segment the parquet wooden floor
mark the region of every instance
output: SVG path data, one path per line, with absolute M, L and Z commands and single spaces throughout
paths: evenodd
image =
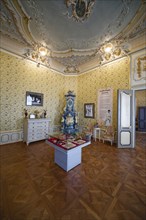
M 1 220 L 146 220 L 146 134 L 137 133 L 136 149 L 119 149 L 114 145 L 99 143 L 98 141 L 94 142 L 89 146 L 83 148 L 82 159 L 82 163 L 67 173 L 61 169 L 58 165 L 54 164 L 54 149 L 49 146 L 43 141 L 29 144 L 28 148 L 23 142 L 0 146 L 0 177 L 1 191 L 0 202 Z

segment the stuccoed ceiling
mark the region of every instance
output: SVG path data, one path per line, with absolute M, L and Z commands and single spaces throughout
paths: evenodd
M 143 43 L 137 43 L 137 47 L 135 46 L 138 38 L 142 40 L 145 33 L 145 0 L 1 0 L 1 24 L 0 28 L 1 34 L 1 48 L 8 51 L 16 54 L 28 59 L 41 63 L 51 69 L 66 75 L 73 75 L 80 74 L 103 64 L 131 53 L 143 46 Z M 45 46 L 49 51 L 45 59 L 40 61 L 32 56 L 33 52 L 38 46 Z M 113 50 L 110 55 L 104 53 L 104 45 L 110 42 L 113 46 Z M 81 12 L 83 16 L 78 16 L 73 12 Z M 85 12 L 89 12 L 86 15 Z

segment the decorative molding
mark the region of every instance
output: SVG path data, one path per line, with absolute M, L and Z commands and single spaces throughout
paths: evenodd
M 30 45 L 30 39 L 28 42 L 28 38 L 25 37 L 25 32 L 24 30 L 28 29 L 28 22 L 29 18 L 24 14 L 22 10 L 19 9 L 19 13 L 17 10 L 15 6 L 17 5 L 18 7 L 18 3 L 17 0 L 13 2 L 9 2 L 4 0 L 3 3 L 3 11 L 5 8 L 5 13 L 9 14 L 8 15 L 8 19 L 3 22 L 6 31 L 2 31 L 3 35 L 9 36 L 9 37 L 13 39 L 13 38 L 19 42 L 29 45 Z M 27 24 L 27 28 L 24 28 L 23 25 L 26 26 Z M 32 41 L 32 38 L 31 39 Z
M 37 67 L 40 67 L 38 66 L 43 65 L 49 68 L 50 68 L 50 54 L 51 52 L 47 49 L 49 48 L 42 46 L 44 45 L 38 44 L 37 45 L 33 45 L 33 49 L 31 49 L 33 50 L 27 49 L 26 53 L 23 54 L 24 57 L 33 61 L 37 63 Z
M 64 73 L 69 73 L 67 74 L 71 73 L 75 73 L 78 74 L 79 73 L 79 69 L 78 71 L 77 67 L 73 66 L 67 66 L 65 70 L 64 69 Z
M 142 78 L 142 72 L 145 72 L 146 70 L 146 56 L 142 56 L 142 57 L 137 58 L 137 72 L 138 78 Z M 143 79 L 146 78 L 146 76 L 143 76 Z
M 35 44 L 35 38 L 34 40 L 33 35 L 30 30 L 29 26 L 32 19 L 33 18 L 29 17 L 23 8 L 22 6 L 21 8 L 20 2 L 18 0 L 14 0 L 16 1 L 13 1 L 13 5 L 14 5 L 16 12 L 17 10 L 17 15 L 19 15 L 20 19 L 20 21 L 22 22 L 18 23 L 18 19 L 17 18 L 17 23 L 16 23 L 19 30 L 22 35 L 23 36 L 24 36 L 27 43 L 29 43 L 30 46 L 33 41 Z
M 68 10 L 65 14 L 69 19 L 73 18 L 73 20 L 81 22 L 85 22 L 83 21 L 86 20 L 89 16 L 90 15 L 95 2 L 95 0 L 67 0 L 65 1 L 67 8 L 70 8 L 70 6 L 72 10 L 71 11 L 71 16 L 69 11 Z
M 60 42 L 57 42 L 52 39 L 51 36 L 46 34 L 46 30 L 47 28 L 44 21 L 44 17 L 45 15 L 43 11 L 39 6 L 34 0 L 28 0 L 30 1 L 26 1 L 26 3 L 27 7 L 31 8 L 31 16 L 34 18 L 33 21 L 36 25 L 35 27 L 36 31 L 38 34 L 37 39 L 42 38 L 47 45 L 51 45 L 52 51 L 56 48 L 57 48 L 61 51 L 62 51 L 66 48 L 72 47 L 73 48 L 89 48 L 89 44 L 91 49 L 99 46 L 99 42 L 100 42 L 104 43 L 106 39 L 111 40 L 115 37 L 113 34 L 113 29 L 117 31 L 118 33 L 118 28 L 121 28 L 125 20 L 125 19 L 129 13 L 129 8 L 133 6 L 133 2 L 135 1 L 123 0 L 122 7 L 120 13 L 117 18 L 119 20 L 115 19 L 111 24 L 108 25 L 102 35 L 102 36 L 97 35 L 91 38 L 87 41 L 82 39 L 78 40 L 70 39 L 69 38 L 64 41 Z M 69 5 L 71 4 L 76 5 L 78 1 L 74 0 L 67 0 L 65 1 L 70 1 Z M 21 4 L 21 8 L 23 8 L 23 4 Z M 80 0 L 83 1 L 90 1 L 88 0 Z M 31 17 L 30 20 L 31 22 Z
M 23 141 L 23 130 L 17 130 L 15 131 L 4 131 L 0 132 L 0 145 L 12 143 Z
M 145 14 L 145 7 L 146 5 L 144 4 L 143 3 L 132 20 L 127 25 L 114 39 L 117 40 L 122 40 L 123 42 L 127 42 L 135 38 L 136 38 L 142 34 L 146 31 L 145 20 L 146 19 Z
M 56 9 L 57 15 L 61 16 L 59 11 L 65 8 L 64 3 L 58 3 L 58 5 L 47 3 L 50 1 L 46 1 L 46 7 L 40 7 L 39 1 L 29 0 L 24 1 L 14 0 L 10 1 L 6 0 L 2 0 L 2 13 L 1 19 L 2 27 L 0 31 L 2 38 L 2 45 L 7 50 L 16 53 L 22 57 L 37 62 L 38 66 L 42 65 L 64 75 L 79 74 L 89 69 L 82 68 L 83 66 L 87 66 L 93 69 L 92 63 L 94 64 L 96 58 L 96 66 L 102 65 L 124 56 L 135 51 L 133 49 L 130 43 L 146 32 L 145 23 L 145 0 L 138 4 L 135 0 L 122 0 L 121 5 L 116 14 L 117 19 L 112 20 L 107 23 L 104 30 L 100 35 L 96 33 L 93 37 L 86 40 L 81 37 L 77 39 L 70 39 L 70 37 L 60 42 L 57 42 L 56 38 L 52 39 L 52 36 L 48 34 L 51 28 L 45 19 L 47 12 L 47 7 L 51 6 Z M 71 10 L 71 6 L 76 11 L 78 7 L 80 8 L 79 4 L 84 5 L 84 16 L 81 17 L 85 20 L 86 15 L 86 11 L 90 3 L 94 5 L 96 10 L 98 5 L 95 0 L 66 0 L 66 4 Z M 43 45 L 50 51 L 50 55 L 41 61 L 37 59 L 32 59 L 32 56 L 29 56 L 31 51 L 34 49 L 34 45 Z M 103 48 L 107 43 L 111 43 L 115 46 L 112 54 L 106 54 L 103 52 Z M 128 26 L 126 26 L 126 19 L 130 20 Z M 10 46 L 10 42 L 12 42 L 12 47 Z M 122 31 L 115 36 L 120 30 Z M 75 23 L 72 22 L 74 28 Z M 81 26 L 82 24 L 75 24 Z M 48 26 L 50 29 L 47 29 Z M 144 48 L 142 47 L 138 49 Z
M 29 7 L 31 10 L 31 16 L 33 18 L 32 21 L 35 22 L 35 27 L 37 34 L 37 39 L 40 38 L 44 40 L 47 44 L 48 46 L 50 41 L 50 40 L 46 34 L 47 27 L 45 25 L 44 18 L 44 14 L 43 10 L 39 7 L 36 1 L 32 0 L 28 0 L 26 1 L 27 7 Z M 36 40 L 35 36 L 31 32 L 31 28 L 29 28 L 30 33 L 31 33 L 31 36 L 34 36 L 33 41 L 34 44 L 38 44 L 36 42 L 39 40 Z M 24 3 L 22 0 L 22 3 L 19 3 L 21 7 L 24 11 L 23 4 Z M 31 22 L 31 17 L 30 19 Z M 42 43 L 41 41 L 40 43 Z
M 54 58 L 54 60 L 55 60 L 67 67 L 68 66 L 78 66 L 87 62 L 88 61 L 90 61 L 93 56 L 85 55 L 81 55 L 80 53 L 80 56 L 76 55 L 76 56 L 74 55 L 70 57 L 66 57 L 62 58 L 63 57 Z
M 139 87 L 140 88 L 141 86 L 146 88 L 146 49 L 142 49 L 144 50 L 141 50 L 135 53 L 131 54 L 131 88 Z

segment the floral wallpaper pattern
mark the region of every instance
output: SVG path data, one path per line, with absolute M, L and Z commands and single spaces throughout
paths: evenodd
M 68 90 L 72 90 L 77 91 L 77 77 L 66 77 L 51 71 L 44 67 L 40 67 L 38 68 L 35 64 L 24 59 L 15 57 L 2 52 L 0 54 L 0 82 L 1 80 L 0 89 L 1 92 L 0 101 L 1 116 L 0 125 L 1 131 L 6 131 L 22 129 L 23 127 L 24 108 L 28 109 L 28 113 L 35 112 L 33 111 L 37 110 L 41 113 L 45 109 L 47 109 L 47 117 L 50 117 L 52 124 L 60 124 L 61 114 L 63 113 L 63 109 L 65 105 L 65 100 L 64 96 Z M 31 107 L 25 106 L 25 99 L 26 91 L 38 92 L 44 94 L 44 103 L 43 107 Z
M 24 59 L 15 57 L 4 52 L 0 52 L 0 81 L 1 79 L 0 90 L 1 93 L 0 98 L 0 104 L 1 116 L 0 125 L 1 131 L 5 131 L 18 130 L 23 128 L 24 108 L 28 109 L 29 113 L 33 112 L 37 110 L 41 113 L 45 109 L 47 109 L 47 115 L 51 120 L 52 125 L 60 124 L 61 115 L 62 115 L 65 104 L 65 99 L 64 95 L 66 94 L 68 90 L 72 90 L 76 93 L 75 107 L 79 114 L 79 123 L 83 125 L 90 123 L 93 125 L 96 123 L 97 115 L 97 99 L 98 89 L 113 88 L 113 119 L 114 125 L 116 128 L 117 118 L 117 89 L 129 89 L 130 80 L 129 79 L 130 69 L 129 58 L 124 58 L 120 60 L 114 62 L 107 65 L 102 66 L 94 70 L 82 75 L 76 76 L 65 76 L 52 71 L 44 67 L 38 67 L 33 63 Z M 44 94 L 44 103 L 43 107 L 31 107 L 25 106 L 25 99 L 26 91 L 38 92 Z M 84 118 L 84 103 L 95 103 L 95 119 L 90 119 Z
M 142 106 L 146 106 L 146 89 L 144 90 L 138 90 L 135 92 L 136 102 L 136 117 L 138 117 L 138 107 Z
M 120 89 L 129 89 L 129 85 L 130 83 L 129 79 L 130 67 L 129 58 L 123 58 L 107 65 L 102 66 L 91 72 L 83 75 L 79 76 L 78 85 L 79 83 L 78 92 L 78 101 L 79 99 L 78 106 L 78 110 L 80 113 L 80 123 L 88 124 L 93 125 L 97 122 L 97 113 L 98 93 L 98 89 L 114 88 L 113 89 L 113 124 L 116 129 L 117 125 L 117 90 Z M 84 117 L 84 113 L 83 109 L 84 103 L 95 103 L 95 119 L 85 119 Z

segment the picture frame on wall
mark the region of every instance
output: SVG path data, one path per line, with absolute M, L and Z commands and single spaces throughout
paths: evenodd
M 87 118 L 94 118 L 95 112 L 95 104 L 93 103 L 85 103 L 84 106 L 84 117 Z
M 43 106 L 43 94 L 41 93 L 32 92 L 26 91 L 26 106 Z

